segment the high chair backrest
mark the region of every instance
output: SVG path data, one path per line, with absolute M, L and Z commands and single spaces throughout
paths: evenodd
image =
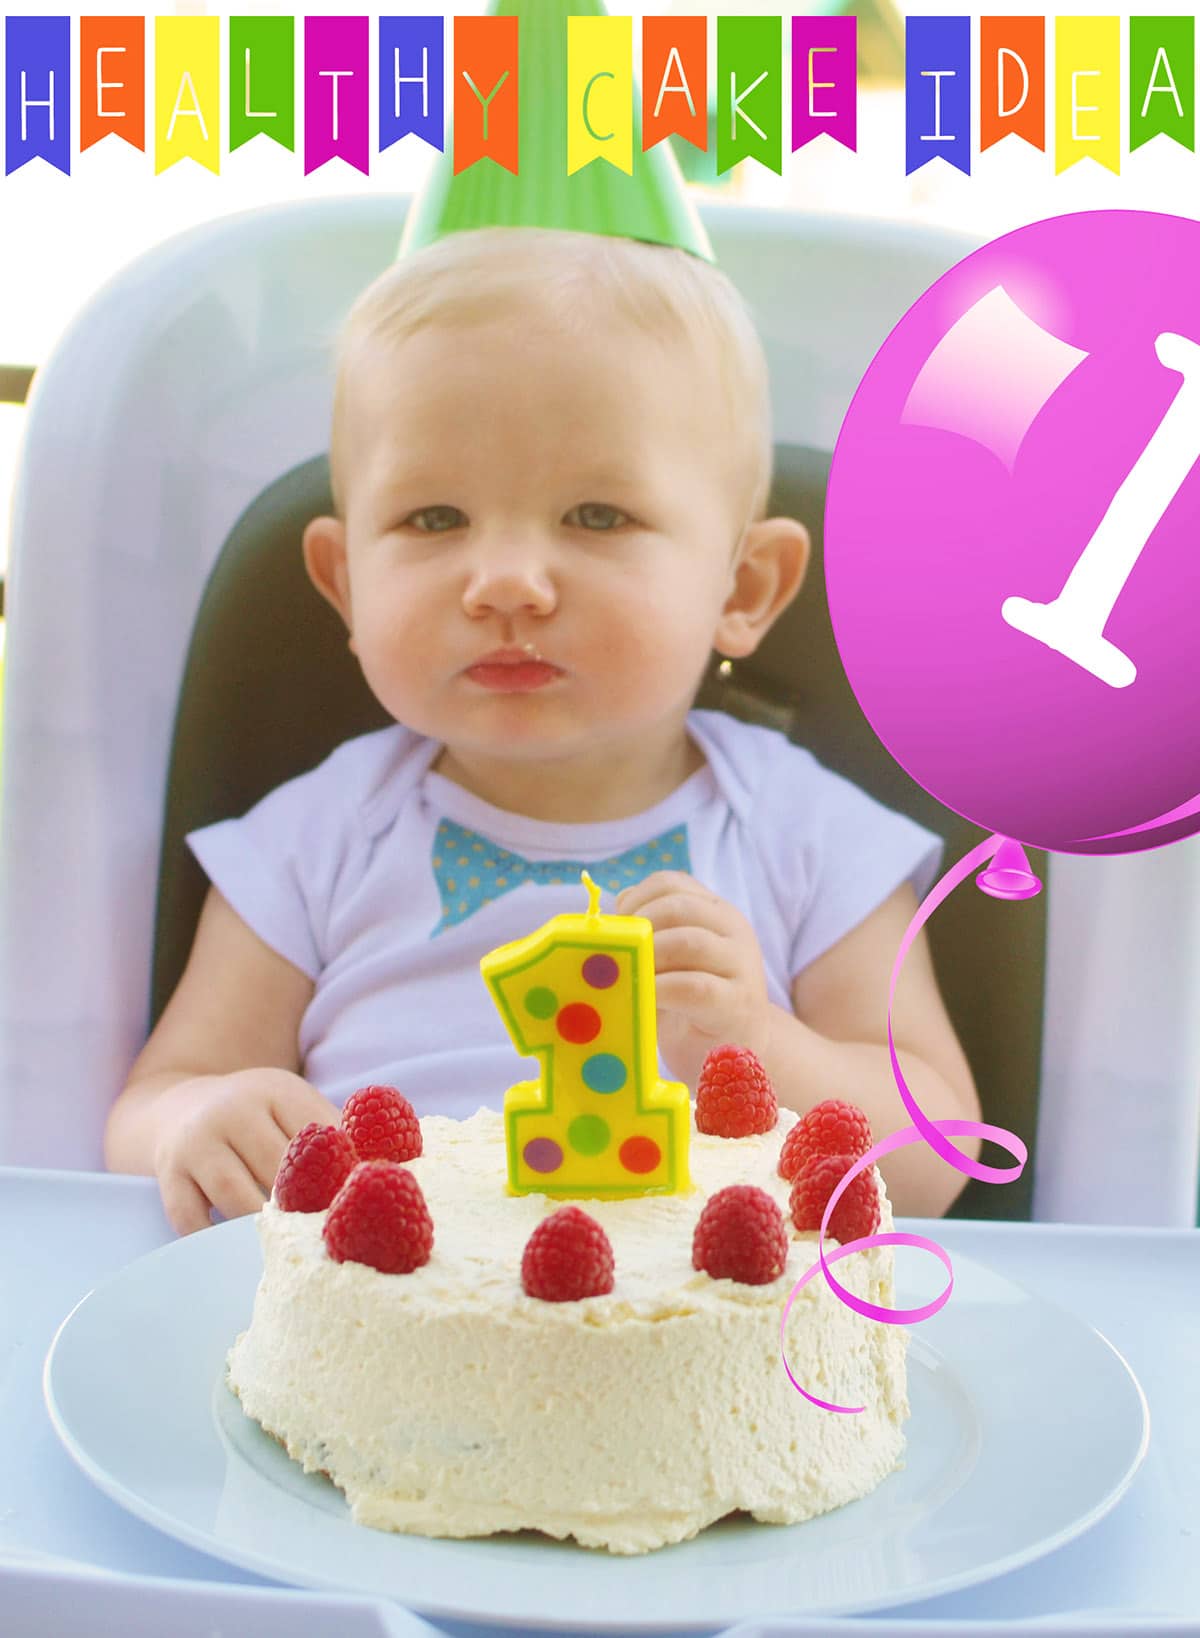
M 167 789 L 151 1001 L 152 1020 L 165 1006 L 184 968 L 207 882 L 183 840 L 189 829 L 246 809 L 284 779 L 314 765 L 341 740 L 387 722 L 348 650 L 343 626 L 305 579 L 299 544 L 305 521 L 332 506 L 324 457 L 303 464 L 274 483 L 239 520 L 206 587 L 185 668 Z M 821 524 L 829 457 L 799 446 L 777 448 L 771 511 L 799 517 L 814 536 L 813 583 L 781 618 L 756 655 L 724 678 L 714 657 L 698 701 L 782 729 L 867 787 L 947 836 L 948 857 L 957 857 L 982 835 L 939 807 L 884 754 L 860 715 L 837 658 L 821 586 Z M 1045 917 L 1041 901 L 1021 907 L 999 904 L 972 891 L 954 895 L 938 916 L 933 945 L 945 996 L 981 1084 L 985 1107 L 1032 1142 L 1039 1063 Z M 1032 1175 L 1000 1194 L 973 1184 L 957 1209 L 1028 1214 Z
M 406 201 L 378 197 L 316 201 L 219 221 L 169 242 L 122 271 L 78 317 L 34 383 L 14 506 L 0 849 L 0 1163 L 99 1166 L 104 1116 L 184 960 L 204 884 L 180 842 L 187 827 L 243 808 L 345 736 L 381 720 L 354 669 L 335 619 L 305 583 L 297 549 L 303 521 L 324 506 L 330 389 L 329 342 L 355 295 L 394 257 Z M 819 542 L 825 472 L 840 419 L 874 350 L 911 301 L 972 246 L 952 236 L 894 226 L 711 206 L 703 211 L 720 261 L 753 306 L 771 362 L 778 456 L 775 505 L 802 518 Z M 977 1072 L 988 1116 L 1034 1141 L 1042 987 L 1043 904 L 1001 905 L 966 888 L 935 917 L 931 936 L 945 993 Z M 711 675 L 701 700 L 780 725 L 871 790 L 943 832 L 953 859 L 980 835 L 937 807 L 884 754 L 854 705 L 829 634 L 818 562 L 805 593 L 760 651 L 727 682 Z M 968 1191 L 966 1210 L 1000 1216 L 1028 1210 L 1030 1173 L 1017 1187 Z

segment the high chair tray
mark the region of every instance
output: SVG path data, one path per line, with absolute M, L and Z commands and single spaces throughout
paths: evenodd
M 1200 1416 L 1183 1388 L 1200 1340 L 1194 1295 L 1200 1270 L 1200 1236 L 1168 1231 L 1124 1231 L 950 1222 L 921 1225 L 955 1256 L 1014 1279 L 1107 1332 L 1142 1380 L 1155 1417 L 1155 1440 L 1127 1495 L 1101 1523 L 1038 1563 L 897 1612 L 895 1632 L 914 1631 L 917 1623 L 1023 1618 L 1090 1612 L 1078 1630 L 1101 1631 L 1106 1608 L 1126 1631 L 1139 1619 L 1200 1608 L 1200 1577 L 1182 1521 L 1200 1515 Z M 0 1384 L 0 1411 L 10 1459 L 0 1470 L 0 1554 L 40 1552 L 138 1576 L 262 1587 L 262 1578 L 181 1546 L 119 1510 L 80 1476 L 59 1447 L 40 1402 L 39 1363 L 57 1324 L 85 1290 L 145 1251 L 172 1240 L 152 1184 L 145 1180 L 0 1170 L 0 1232 L 23 1256 L 6 1261 L 0 1316 L 0 1356 L 9 1367 Z M 672 1630 L 667 1607 L 629 1605 L 619 1630 Z M 867 1622 L 824 1619 L 815 1626 L 804 1620 L 771 1625 L 770 1631 L 862 1630 Z M 214 1230 L 210 1246 L 249 1231 L 249 1223 Z M 724 1618 L 749 1617 L 763 1603 L 747 1603 Z M 665 1565 L 684 1548 L 649 1556 Z M 498 1611 L 475 1612 L 475 1621 L 491 1623 Z M 1070 1631 L 1072 1624 L 1054 1620 L 1045 1630 Z M 876 1617 L 870 1630 L 885 1633 L 890 1625 Z M 1097 1428 L 1096 1444 L 1105 1444 L 1109 1430 Z M 579 1562 L 594 1559 L 566 1548 Z M 1041 1481 L 1031 1472 L 1029 1494 Z M 786 1533 L 799 1538 L 809 1525 Z

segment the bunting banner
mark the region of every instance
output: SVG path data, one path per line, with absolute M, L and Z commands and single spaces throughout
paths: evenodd
M 668 136 L 677 136 L 704 152 L 708 147 L 708 101 L 706 23 L 705 17 L 646 16 L 643 21 L 643 90 L 642 105 L 643 149 L 647 152 Z
M 1164 135 L 1194 153 L 1195 79 L 1195 36 L 1194 17 L 1135 17 L 1129 19 L 1129 149 L 1131 153 L 1158 135 Z
M 294 19 L 281 17 L 256 17 L 238 16 L 229 18 L 229 150 L 232 154 L 258 134 L 265 135 L 289 152 L 295 152 L 294 65 Z
M 485 156 L 515 175 L 519 161 L 519 128 L 518 21 L 517 17 L 456 17 L 454 29 L 453 170 L 456 175 Z
M 1013 135 L 1045 152 L 1045 18 L 1017 16 L 983 16 L 980 20 L 979 66 L 979 145 L 981 154 L 1008 135 Z
M 857 144 L 857 17 L 851 16 L 810 17 L 795 16 L 792 20 L 792 120 L 791 147 L 794 152 L 824 133 L 854 152 Z
M 1055 36 L 1055 173 L 1059 174 L 1086 156 L 1118 175 L 1120 170 L 1120 18 L 1114 17 L 1057 17 Z
M 968 175 L 971 167 L 970 114 L 971 104 L 970 17 L 908 17 L 906 25 L 906 74 L 905 107 L 906 150 L 905 175 L 910 174 L 934 158 L 941 158 Z
M 5 89 L 6 175 L 38 157 L 70 176 L 71 118 L 71 47 L 70 20 L 67 16 L 47 18 L 8 16 L 5 27 Z
M 782 175 L 782 18 L 778 16 L 717 17 L 716 121 L 717 125 L 716 169 L 720 176 L 743 159 L 752 158 L 777 175 Z
M 567 176 L 571 176 L 599 157 L 627 175 L 633 175 L 633 79 L 632 18 L 571 16 L 567 17 Z
M 219 18 L 203 16 L 161 16 L 155 18 L 154 73 L 155 174 L 160 174 L 186 156 L 215 174 L 220 174 L 220 119 L 221 111 Z
M 378 78 L 379 146 L 381 153 L 411 133 L 439 152 L 444 151 L 444 20 L 441 16 L 403 17 L 392 16 L 379 18 L 379 69 Z
M 80 18 L 79 57 L 79 152 L 84 152 L 112 133 L 139 151 L 145 152 L 145 20 L 141 17 L 84 16 Z
M 879 44 L 854 11 L 835 14 L 645 16 L 636 75 L 632 18 L 562 12 L 551 52 L 546 31 L 530 25 L 537 12 L 509 6 L 505 15 L 228 16 L 182 15 L 5 16 L 3 73 L 5 177 L 39 159 L 70 176 L 74 122 L 80 154 L 115 136 L 143 154 L 152 140 L 155 175 L 188 158 L 219 175 L 223 150 L 236 155 L 260 135 L 290 155 L 302 139 L 305 177 L 337 158 L 367 176 L 373 159 L 412 136 L 439 154 L 452 145 L 453 175 L 486 159 L 517 176 L 522 133 L 535 161 L 571 177 L 600 159 L 625 176 L 636 176 L 637 158 L 669 140 L 714 157 L 694 173 L 722 177 L 747 159 L 782 177 L 785 125 L 791 155 L 825 134 L 849 152 L 860 151 L 859 57 Z M 904 36 L 904 176 L 939 158 L 970 176 L 974 140 L 983 155 L 1011 135 L 1045 155 L 1053 143 L 1055 175 L 1088 158 L 1119 176 L 1124 139 L 1132 156 L 1159 136 L 1195 153 L 1196 31 L 1194 15 L 1027 16 L 973 12 L 968 15 L 907 15 Z M 900 166 L 897 118 L 872 123 L 872 163 Z M 530 106 L 521 105 L 522 64 Z

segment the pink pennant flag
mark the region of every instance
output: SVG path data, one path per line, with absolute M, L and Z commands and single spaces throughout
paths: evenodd
M 856 152 L 857 66 L 856 15 L 844 16 L 794 16 L 792 20 L 792 152 L 797 150 L 823 133 Z
M 310 16 L 305 18 L 304 51 L 304 170 L 305 176 L 337 156 L 364 174 L 369 174 L 369 114 L 370 94 L 369 19 L 365 17 Z

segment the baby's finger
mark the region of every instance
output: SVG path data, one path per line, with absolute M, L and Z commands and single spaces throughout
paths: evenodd
M 668 973 L 689 971 L 729 978 L 735 977 L 738 971 L 735 947 L 728 938 L 702 927 L 691 925 L 669 928 L 664 931 L 656 929 L 654 944 L 655 972 L 658 977 Z
M 644 914 L 642 907 L 654 899 L 671 892 L 683 892 L 700 896 L 712 897 L 709 891 L 694 876 L 682 871 L 665 870 L 654 872 L 619 893 L 616 902 L 617 912 L 621 914 Z
M 165 1215 L 177 1235 L 183 1236 L 210 1226 L 210 1202 L 192 1178 L 180 1171 L 171 1170 L 160 1177 L 160 1189 Z
M 722 990 L 726 981 L 709 973 L 694 971 L 679 971 L 664 974 L 656 978 L 656 998 L 659 1009 L 682 1017 L 691 1023 L 702 1026 L 708 1023 L 719 1010 Z
M 265 1202 L 265 1193 L 236 1152 L 230 1147 L 222 1147 L 204 1155 L 195 1169 L 195 1180 L 215 1208 L 227 1219 L 257 1212 Z
M 280 1164 L 291 1139 L 275 1119 L 265 1114 L 261 1118 L 254 1120 L 227 1140 L 252 1177 L 265 1194 L 270 1194 Z
M 313 1120 L 323 1125 L 339 1125 L 342 1112 L 312 1087 L 295 1076 L 276 1089 L 271 1098 L 271 1113 L 289 1140 Z
M 738 913 L 725 901 L 711 896 L 670 891 L 645 903 L 638 912 L 651 921 L 656 936 L 669 929 L 692 926 L 708 929 L 715 933 L 730 934 L 738 924 Z

